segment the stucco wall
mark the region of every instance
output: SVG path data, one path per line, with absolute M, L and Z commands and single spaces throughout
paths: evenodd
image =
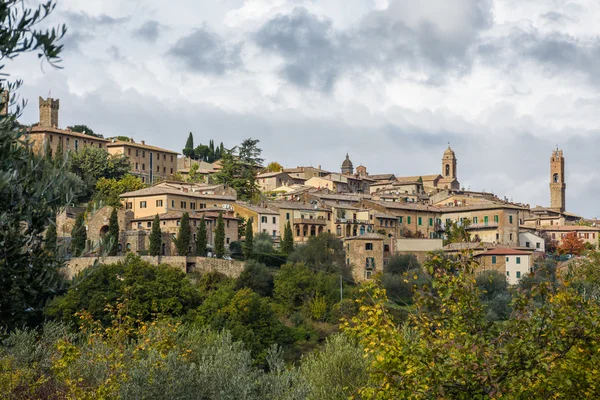
M 166 264 L 186 272 L 199 272 L 203 273 L 210 272 L 218 272 L 230 277 L 237 278 L 244 269 L 245 263 L 240 261 L 198 257 L 162 256 L 163 257 L 142 256 L 141 259 L 148 262 L 153 265 Z M 125 257 L 119 256 L 107 257 L 101 259 L 94 257 L 83 257 L 73 258 L 69 260 L 62 272 L 70 279 L 77 275 L 80 272 L 97 262 L 105 264 L 111 264 L 123 261 Z

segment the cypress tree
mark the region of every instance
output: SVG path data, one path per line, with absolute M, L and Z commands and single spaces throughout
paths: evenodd
M 189 220 L 189 215 L 186 211 L 182 216 L 179 230 L 177 238 L 175 242 L 178 253 L 178 255 L 183 256 L 187 256 L 189 247 L 191 240 L 191 236 Z
M 205 220 L 203 215 L 197 228 L 196 235 L 196 255 L 200 257 L 206 257 L 207 237 L 206 225 Z
M 245 231 L 245 237 L 243 249 L 244 257 L 247 260 L 251 258 L 253 251 L 253 218 L 249 218 L 246 224 Z
M 162 241 L 162 232 L 160 226 L 160 221 L 159 216 L 157 213 L 152 224 L 152 228 L 151 233 L 149 237 L 149 254 L 152 256 L 157 256 L 160 254 Z
M 284 235 L 282 241 L 281 249 L 284 254 L 289 254 L 294 250 L 293 235 L 291 225 L 289 221 L 288 221 L 285 227 L 284 231 Z
M 54 165 L 58 167 L 59 166 L 61 166 L 64 161 L 64 156 L 62 140 L 59 140 L 54 158 Z
M 55 223 L 50 223 L 46 231 L 45 240 L 45 247 L 47 251 L 53 253 L 51 254 L 56 255 L 57 245 L 57 232 Z
M 80 213 L 77 217 L 73 228 L 71 234 L 71 253 L 77 257 L 81 255 L 85 249 L 86 244 L 87 240 L 87 232 L 85 228 L 85 213 Z
M 109 219 L 108 232 L 106 238 L 111 245 L 108 254 L 110 256 L 116 256 L 118 253 L 119 231 L 118 216 L 117 209 L 113 208 Z
M 225 228 L 222 213 L 219 213 L 219 218 L 218 216 L 217 222 L 214 240 L 214 244 L 215 252 L 217 258 L 222 258 L 225 254 Z
M 194 147 L 193 134 L 190 132 L 184 148 L 183 150 L 183 154 L 187 157 L 192 157 L 193 159 Z

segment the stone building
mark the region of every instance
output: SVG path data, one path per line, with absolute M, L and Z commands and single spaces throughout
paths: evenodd
M 496 248 L 479 254 L 475 255 L 475 259 L 479 264 L 477 271 L 495 270 L 500 272 L 505 275 L 509 284 L 513 285 L 518 284 L 520 280 L 533 270 L 533 258 L 531 252 L 508 248 Z
M 448 148 L 444 151 L 441 164 L 442 173 L 440 174 L 396 177 L 396 180 L 400 182 L 418 182 L 422 184 L 426 192 L 430 193 L 445 189 L 454 190 L 460 190 L 460 184 L 457 178 L 457 157 L 449 145 Z
M 328 226 L 331 220 L 331 210 L 317 205 L 315 200 L 315 204 L 291 201 L 276 201 L 270 203 L 269 207 L 279 213 L 279 219 L 280 223 L 279 231 L 283 233 L 288 222 L 290 223 L 294 237 L 294 242 L 305 242 L 311 237 L 326 232 L 332 233 Z
M 552 154 L 550 161 L 550 208 L 557 211 L 562 212 L 566 212 L 566 194 L 565 171 L 565 163 L 562 150 L 556 149 Z
M 59 128 L 59 100 L 51 98 L 45 100 L 39 96 L 39 124 L 28 129 L 27 136 L 31 142 L 35 152 L 42 154 L 47 150 L 52 158 L 56 153 L 58 147 L 62 146 L 63 155 L 70 151 L 78 151 L 85 146 L 91 146 L 106 149 L 109 141 L 104 139 L 64 129 Z
M 273 191 L 282 186 L 290 186 L 296 183 L 297 181 L 291 177 L 285 172 L 267 172 L 256 175 L 256 182 L 261 192 L 266 192 Z
M 148 145 L 142 139 L 141 143 L 136 143 L 132 138 L 127 141 L 113 139 L 106 146 L 110 155 L 124 155 L 129 159 L 131 167 L 130 174 L 140 177 L 143 182 L 152 184 L 158 180 L 162 180 L 166 179 L 177 172 L 177 159 L 178 153 L 170 150 Z
M 573 232 L 584 242 L 597 247 L 600 239 L 600 227 L 587 226 L 569 225 L 559 226 L 553 225 L 555 226 L 541 226 L 537 228 L 537 232 L 547 238 L 556 241 L 560 245 L 565 237 L 570 233 Z
M 273 238 L 274 243 L 278 243 L 282 235 L 279 212 L 272 210 L 265 205 L 257 206 L 242 202 L 237 202 L 233 204 L 233 210 L 236 216 L 243 217 L 247 222 L 251 217 L 253 220 L 253 233 L 266 233 Z
M 346 255 L 346 261 L 347 265 L 351 266 L 353 279 L 358 282 L 370 279 L 377 273 L 383 271 L 384 263 L 384 236 L 373 233 L 367 234 L 344 239 L 344 247 Z
M 209 208 L 219 208 L 225 211 L 230 210 L 232 205 L 237 198 L 233 195 L 219 195 L 205 194 L 191 190 L 183 185 L 177 188 L 164 184 L 159 184 L 152 187 L 122 194 L 120 197 L 125 209 L 132 210 L 136 219 L 149 216 L 153 217 L 157 214 L 162 214 L 171 211 L 187 211 L 192 212 Z

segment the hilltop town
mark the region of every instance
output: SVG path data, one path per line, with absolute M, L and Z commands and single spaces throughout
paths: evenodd
M 215 178 L 223 168 L 223 159 L 218 159 L 224 145 L 217 146 L 216 157 L 194 154 L 192 133 L 182 155 L 177 150 L 160 148 L 139 140 L 123 137 L 107 139 L 59 127 L 59 100 L 39 98 L 39 123 L 27 130 L 35 151 L 46 152 L 48 157 L 79 151 L 87 146 L 105 150 L 110 156 L 126 158 L 130 175 L 140 179 L 144 187 L 120 193 L 117 205 L 119 222 L 118 254 L 127 253 L 148 254 L 150 234 L 155 216 L 159 219 L 162 231 L 160 256 L 177 256 L 176 237 L 184 213 L 189 216 L 192 239 L 187 256 L 194 253 L 196 238 L 195 229 L 202 220 L 206 224 L 208 255 L 214 255 L 215 232 L 219 215 L 225 220 L 225 256 L 236 252 L 229 247 L 244 240 L 243 224 L 251 219 L 254 234 L 268 235 L 277 249 L 281 244 L 285 229 L 289 227 L 294 243 L 302 243 L 322 233 L 329 233 L 344 241 L 347 262 L 356 281 L 366 280 L 383 269 L 392 254 L 415 254 L 421 262 L 428 252 L 435 251 L 457 254 L 465 251 L 474 256 L 483 268 L 500 270 L 512 284 L 532 270 L 536 259 L 561 246 L 565 238 L 574 235 L 587 246 L 597 246 L 600 229 L 594 222 L 568 212 L 566 206 L 565 158 L 558 148 L 551 152 L 549 162 L 549 206 L 545 207 L 511 202 L 490 193 L 465 190 L 459 182 L 457 154 L 450 146 L 441 153 L 441 162 L 419 176 L 398 176 L 393 173 L 371 175 L 364 165 L 354 166 L 347 153 L 339 171 L 327 171 L 318 166 L 299 166 L 295 168 L 283 168 L 279 165 L 264 167 L 258 163 L 251 167 L 251 183 L 261 192 L 251 198 L 243 198 L 228 182 L 218 183 Z M 107 231 L 112 206 L 105 206 L 86 215 L 88 249 L 99 245 Z M 57 217 L 58 239 L 69 242 L 75 218 L 86 209 L 74 205 Z

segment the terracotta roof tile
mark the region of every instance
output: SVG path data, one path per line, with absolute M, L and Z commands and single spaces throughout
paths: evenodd
M 107 147 L 130 147 L 151 150 L 158 151 L 160 152 L 174 154 L 174 155 L 179 154 L 178 152 L 150 145 L 134 142 L 129 142 L 117 140 L 114 140 L 107 144 Z
M 75 137 L 107 143 L 109 142 L 109 140 L 77 132 L 70 131 L 62 129 L 47 127 L 41 127 L 38 125 L 27 130 L 28 134 L 39 134 L 48 133 L 61 134 L 67 136 Z

